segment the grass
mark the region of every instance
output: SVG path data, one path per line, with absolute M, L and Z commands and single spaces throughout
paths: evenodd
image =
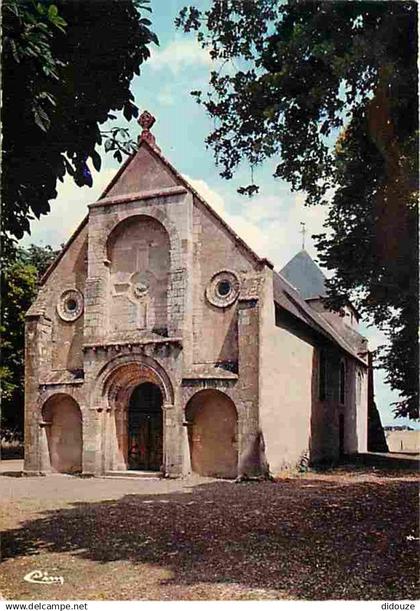
M 9 435 L 7 437 L 3 435 L 0 439 L 0 455 L 2 460 L 15 459 L 23 459 L 24 455 L 24 445 L 22 439 L 15 435 Z

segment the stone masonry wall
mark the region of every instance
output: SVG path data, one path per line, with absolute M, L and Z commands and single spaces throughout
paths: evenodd
M 194 279 L 193 300 L 193 346 L 194 363 L 199 364 L 232 361 L 238 361 L 237 304 L 225 308 L 215 307 L 206 298 L 206 288 L 215 274 L 224 270 L 231 270 L 239 276 L 256 269 L 256 262 L 238 244 L 216 218 L 195 199 L 193 210 L 194 261 L 192 273 Z

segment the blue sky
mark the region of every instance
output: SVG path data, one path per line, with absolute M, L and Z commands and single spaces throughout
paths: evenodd
M 301 247 L 300 222 L 306 222 L 307 236 L 321 231 L 326 212 L 323 207 L 304 208 L 303 194 L 291 192 L 287 183 L 273 178 L 275 159 L 254 171 L 254 180 L 260 187 L 260 194 L 251 199 L 237 195 L 237 188 L 250 182 L 250 170 L 246 165 L 241 167 L 233 179 L 227 182 L 219 176 L 211 150 L 207 150 L 204 143 L 205 137 L 212 129 L 212 122 L 190 94 L 191 90 L 206 88 L 211 62 L 208 54 L 199 47 L 192 35 L 185 35 L 175 30 L 174 20 L 179 10 L 186 4 L 187 0 L 152 0 L 153 12 L 151 19 L 160 41 L 160 47 L 154 46 L 151 59 L 142 66 L 140 76 L 134 79 L 132 85 L 135 101 L 141 110 L 147 109 L 158 119 L 152 130 L 164 154 L 251 247 L 274 263 L 276 269 L 280 269 Z M 100 174 L 93 171 L 94 187 L 77 188 L 69 179 L 58 186 L 58 198 L 51 203 L 51 213 L 39 221 L 34 221 L 31 227 L 32 235 L 22 242 L 57 246 L 68 239 L 87 211 L 87 204 L 93 202 L 111 179 L 119 165 L 110 155 L 104 155 Z M 384 372 L 378 371 L 376 375 L 376 400 L 384 425 L 393 423 L 391 403 L 398 398 L 384 383 Z M 373 348 L 383 341 L 383 337 L 377 330 L 362 328 Z M 134 121 L 128 123 L 119 116 L 115 124 L 129 127 L 132 137 L 136 138 L 140 128 Z M 305 247 L 315 260 L 317 255 L 311 239 L 307 237 Z M 414 424 L 408 420 L 398 419 L 398 424 Z M 208 3 L 198 0 L 200 6 Z

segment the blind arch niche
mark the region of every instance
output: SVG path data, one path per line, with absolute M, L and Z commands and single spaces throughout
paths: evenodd
M 107 257 L 110 263 L 110 288 L 111 294 L 109 314 L 109 330 L 113 334 L 130 331 L 153 331 L 166 334 L 168 326 L 168 294 L 170 263 L 170 242 L 168 233 L 161 223 L 154 218 L 144 215 L 137 215 L 120 222 L 109 237 L 107 245 Z

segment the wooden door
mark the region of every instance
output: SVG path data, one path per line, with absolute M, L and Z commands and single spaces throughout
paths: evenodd
M 160 390 L 156 385 L 149 383 L 143 383 L 135 389 L 130 400 L 128 426 L 128 468 L 135 470 L 149 470 L 156 471 L 160 470 L 163 460 L 163 429 L 162 406 L 162 396 Z

